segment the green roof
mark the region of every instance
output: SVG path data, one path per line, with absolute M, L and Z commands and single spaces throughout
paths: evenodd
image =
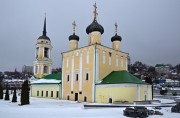
M 61 80 L 62 74 L 61 72 L 57 72 L 59 73 L 51 74 L 48 75 L 42 78 L 46 79 L 52 79 Z
M 124 70 L 125 71 L 113 71 L 108 75 L 104 78 L 100 84 L 122 84 L 126 83 L 137 84 L 149 84 L 147 83 L 146 83 L 141 80 L 128 72 Z
M 164 67 L 166 65 L 162 64 L 156 64 L 155 67 Z

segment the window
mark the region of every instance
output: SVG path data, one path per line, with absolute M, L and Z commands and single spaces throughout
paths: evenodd
M 85 95 L 84 100 L 85 103 L 87 101 L 87 97 Z
M 116 65 L 118 68 L 118 55 L 116 53 Z
M 89 80 L 89 75 L 90 74 L 86 73 L 86 80 Z
M 70 96 L 68 94 L 67 99 L 68 100 L 70 100 Z
M 48 57 L 49 48 L 46 48 L 45 46 L 44 51 L 44 57 L 48 58 L 49 56 Z
M 69 82 L 69 75 L 67 75 L 67 82 Z
M 42 90 L 41 96 L 43 96 L 43 92 Z
M 109 53 L 109 65 L 111 65 L 111 57 L 112 53 L 110 51 Z
M 86 61 L 88 65 L 89 63 L 89 51 L 87 51 Z
M 44 73 L 48 73 L 48 66 L 44 66 Z
M 56 94 L 56 98 L 60 97 L 59 96 L 59 92 L 57 90 Z
M 39 52 L 39 47 L 37 47 L 36 50 L 36 58 L 38 58 Z
M 51 97 L 53 97 L 53 91 L 51 91 Z
M 37 91 L 37 96 L 39 96 L 39 91 Z
M 35 66 L 35 73 L 38 73 L 38 66 Z
M 78 81 L 78 74 L 76 74 L 76 81 Z
M 48 97 L 48 91 L 46 91 L 46 97 Z
M 106 53 L 107 52 L 103 51 L 103 64 L 107 63 L 106 62 Z
M 109 98 L 109 103 L 112 103 L 112 98 Z
M 124 66 L 123 57 L 122 55 L 121 57 L 121 67 L 123 67 Z

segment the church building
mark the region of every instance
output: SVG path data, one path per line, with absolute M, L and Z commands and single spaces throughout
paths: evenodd
M 128 53 L 122 52 L 120 48 L 121 48 L 121 44 L 122 38 L 117 33 L 117 22 L 115 25 L 116 29 L 115 34 L 116 35 L 111 38 L 112 46 L 111 48 L 101 44 L 102 36 L 104 32 L 103 26 L 98 23 L 97 18 L 97 7 L 95 2 L 94 7 L 94 15 L 93 22 L 86 28 L 86 32 L 88 35 L 88 45 L 83 47 L 78 48 L 79 37 L 75 33 L 75 27 L 76 25 L 74 21 L 73 26 L 73 34 L 69 38 L 69 47 L 70 47 L 68 51 L 62 53 L 62 99 L 72 100 L 76 101 L 93 102 L 110 103 L 118 101 L 125 101 L 132 102 L 136 100 L 145 100 L 143 99 L 150 100 L 151 98 L 151 86 L 135 77 L 128 72 Z

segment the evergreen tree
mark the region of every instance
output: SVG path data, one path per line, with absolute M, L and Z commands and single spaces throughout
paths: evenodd
M 30 103 L 29 100 L 29 89 L 28 80 L 25 80 L 22 86 L 21 91 L 21 98 L 20 102 L 21 100 L 21 105 L 25 105 Z
M 12 102 L 17 102 L 16 89 L 17 88 L 14 88 L 14 92 L 12 100 Z
M 1 82 L 0 83 L 0 99 L 3 99 L 3 90 Z
M 5 100 L 10 100 L 9 95 L 9 90 L 7 85 L 6 87 L 6 91 L 5 96 Z

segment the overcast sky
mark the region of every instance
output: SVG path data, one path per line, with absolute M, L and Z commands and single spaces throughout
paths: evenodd
M 61 65 L 61 52 L 69 50 L 69 42 L 68 38 L 72 33 L 72 22 L 75 20 L 77 24 L 76 34 L 80 37 L 79 47 L 87 46 L 88 42 L 86 31 L 86 27 L 93 21 L 93 9 L 94 0 L 1 0 L 0 3 L 0 71 L 6 71 L 4 70 L 14 71 L 15 67 L 19 71 L 21 71 L 23 65 L 33 66 L 33 61 L 35 58 L 35 45 L 38 37 L 42 35 L 44 17 L 44 13 L 47 12 L 47 34 L 51 40 L 53 48 L 52 52 L 53 54 L 53 68 L 60 67 Z M 112 47 L 111 38 L 114 34 L 114 23 L 118 22 L 118 34 L 122 37 L 121 46 L 121 51 L 129 53 L 132 64 L 136 61 L 140 61 L 146 64 L 153 66 L 158 63 L 169 63 L 173 65 L 180 63 L 180 0 L 96 0 L 98 15 L 98 22 L 103 26 L 105 31 L 102 37 L 102 45 Z

